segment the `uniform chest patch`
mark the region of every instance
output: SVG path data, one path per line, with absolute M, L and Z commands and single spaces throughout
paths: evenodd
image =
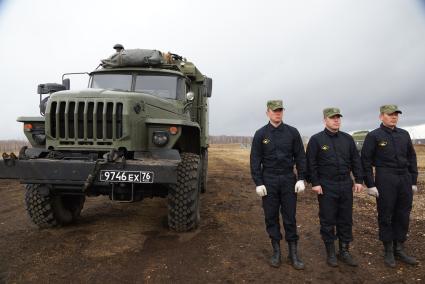
M 379 141 L 378 146 L 383 147 L 384 147 L 389 143 L 386 141 Z
M 322 147 L 321 145 L 321 149 L 324 151 L 330 150 L 328 149 L 331 148 L 327 145 L 323 145 Z
M 267 138 L 263 139 L 262 143 L 265 144 L 269 144 L 270 142 L 271 141 Z

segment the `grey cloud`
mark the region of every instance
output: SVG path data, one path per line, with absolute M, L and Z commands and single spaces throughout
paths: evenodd
M 377 110 L 382 103 L 397 103 L 404 111 L 399 124 L 406 126 L 425 122 L 423 114 L 425 86 L 425 52 L 425 6 L 419 1 L 391 0 L 370 0 L 270 1 L 266 4 L 255 1 L 207 2 L 201 5 L 196 1 L 185 0 L 181 1 L 146 2 L 140 9 L 151 12 L 138 15 L 136 7 L 123 16 L 117 16 L 114 5 L 108 5 L 103 1 L 74 1 L 64 4 L 67 13 L 53 14 L 48 18 L 41 16 L 54 10 L 56 2 L 52 0 L 35 5 L 31 2 L 10 2 L 2 13 L 0 21 L 0 38 L 9 44 L 0 46 L 0 85 L 8 98 L 8 107 L 0 113 L 2 121 L 0 139 L 23 137 L 21 127 L 15 120 L 18 115 L 37 115 L 38 96 L 34 93 L 37 83 L 59 81 L 61 73 L 73 71 L 90 71 L 96 67 L 100 59 L 109 55 L 113 44 L 119 42 L 130 48 L 153 48 L 178 53 L 195 62 L 201 71 L 213 78 L 214 82 L 210 116 L 210 132 L 214 135 L 252 135 L 257 128 L 266 123 L 265 104 L 268 99 L 282 98 L 286 107 L 285 121 L 297 127 L 303 135 L 311 135 L 323 128 L 321 110 L 328 106 L 339 106 L 344 113 L 343 130 L 369 129 L 379 125 Z M 20 60 L 8 55 L 15 54 L 30 54 Z M 94 13 L 106 19 L 113 16 L 113 20 L 100 20 Z M 45 38 L 52 39 L 46 44 Z

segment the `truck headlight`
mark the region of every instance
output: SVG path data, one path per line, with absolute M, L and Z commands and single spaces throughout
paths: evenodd
M 169 134 L 165 131 L 154 131 L 153 134 L 152 140 L 153 144 L 154 144 L 158 146 L 163 146 L 167 144 L 169 139 Z
M 33 138 L 35 142 L 39 145 L 44 145 L 46 142 L 46 135 L 44 134 L 33 134 Z

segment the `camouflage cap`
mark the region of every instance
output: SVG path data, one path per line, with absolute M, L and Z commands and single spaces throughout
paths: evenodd
M 399 110 L 397 105 L 384 105 L 380 107 L 380 112 L 383 113 L 389 114 L 396 113 L 400 113 L 401 115 L 402 111 L 400 110 Z
M 333 116 L 338 115 L 341 117 L 342 117 L 342 115 L 339 108 L 333 107 L 329 107 L 331 108 L 325 108 L 323 111 L 323 113 L 324 117 L 328 117 L 328 118 Z
M 267 108 L 273 110 L 273 111 L 277 109 L 284 109 L 282 100 L 271 100 L 267 101 Z

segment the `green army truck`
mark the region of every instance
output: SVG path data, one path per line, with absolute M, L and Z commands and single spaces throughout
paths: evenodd
M 211 96 L 212 80 L 201 73 L 194 64 L 179 55 L 144 49 L 125 49 L 120 45 L 115 45 L 116 53 L 103 61 L 89 76 L 88 88 L 80 90 L 70 90 L 70 73 L 62 75 L 62 84 L 40 84 L 38 88 L 41 117 L 20 117 L 16 120 L 23 123 L 23 130 L 31 146 L 22 148 L 18 156 L 13 153 L 3 153 L 3 158 L 0 162 L 0 178 L 18 179 L 26 188 L 25 203 L 31 220 L 40 227 L 53 227 L 72 223 L 79 217 L 86 198 L 90 196 L 107 195 L 112 201 L 127 202 L 140 201 L 148 197 L 166 197 L 168 201 L 168 224 L 170 229 L 181 232 L 188 231 L 197 227 L 200 221 L 200 193 L 206 191 L 207 183 L 208 148 L 208 100 Z
M 352 132 L 352 136 L 355 142 L 356 146 L 358 152 L 361 152 L 366 135 L 370 132 L 366 130 L 362 130 L 364 131 L 357 131 L 353 133 Z

